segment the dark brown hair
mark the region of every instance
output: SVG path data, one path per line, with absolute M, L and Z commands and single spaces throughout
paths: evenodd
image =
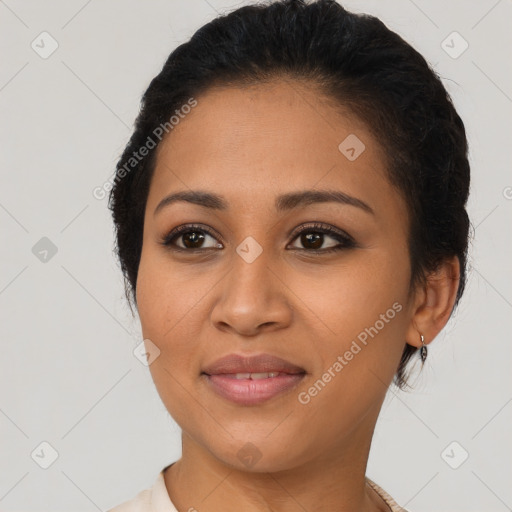
M 307 3 L 302 0 L 278 0 L 269 3 L 245 6 L 213 20 L 199 29 L 189 41 L 179 46 L 170 54 L 161 71 L 151 82 L 143 96 L 134 131 L 118 163 L 109 202 L 116 230 L 117 253 L 125 280 L 126 297 L 136 302 L 136 282 L 141 253 L 144 216 L 149 187 L 154 169 L 157 142 L 144 158 L 135 160 L 134 155 L 154 137 L 156 127 L 163 126 L 180 106 L 217 84 L 238 85 L 262 82 L 279 77 L 306 81 L 316 86 L 329 97 L 361 118 L 381 143 L 387 154 L 389 179 L 405 198 L 410 214 L 409 248 L 412 272 L 411 287 L 425 282 L 426 276 L 448 257 L 458 256 L 461 272 L 455 305 L 459 301 L 465 286 L 469 223 L 465 207 L 469 191 L 470 173 L 467 142 L 464 125 L 440 79 L 420 54 L 376 17 L 348 12 L 334 0 L 320 0 Z M 404 348 L 394 381 L 402 390 L 407 386 L 405 369 L 409 360 L 417 349 L 404 341 Z

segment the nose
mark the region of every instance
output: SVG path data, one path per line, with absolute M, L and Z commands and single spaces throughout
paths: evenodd
M 292 310 L 289 299 L 291 292 L 283 281 L 284 276 L 279 276 L 277 265 L 271 263 L 264 250 L 254 261 L 246 260 L 235 252 L 231 269 L 225 277 L 216 288 L 218 295 L 211 313 L 211 320 L 214 326 L 220 330 L 233 332 L 246 336 L 254 336 L 264 331 L 281 329 L 286 327 L 290 324 L 292 317 Z

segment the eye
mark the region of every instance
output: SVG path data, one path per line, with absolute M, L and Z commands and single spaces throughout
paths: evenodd
M 292 248 L 303 251 L 316 253 L 327 253 L 355 247 L 355 243 L 354 239 L 342 231 L 334 228 L 328 225 L 324 225 L 319 223 L 313 223 L 313 224 L 302 226 L 300 230 L 293 233 L 294 239 L 299 241 L 306 248 L 302 249 L 297 247 Z M 321 248 L 325 240 L 325 235 L 338 243 L 326 248 Z
M 306 248 L 292 247 L 292 249 L 311 253 L 326 253 L 351 248 L 356 246 L 354 239 L 344 232 L 327 225 L 319 223 L 313 223 L 308 225 L 304 225 L 292 233 L 293 240 L 297 240 Z M 191 252 L 199 252 L 212 249 L 222 249 L 223 245 L 217 241 L 217 237 L 212 230 L 206 227 L 197 225 L 182 225 L 174 229 L 160 241 L 161 244 L 176 251 Z M 326 248 L 321 248 L 325 241 L 325 234 L 337 243 Z M 209 247 L 204 245 L 204 241 L 211 237 L 213 242 Z
M 187 251 L 188 252 L 196 250 L 218 248 L 218 249 L 222 248 L 222 244 L 218 243 L 212 231 L 204 227 L 193 225 L 182 225 L 172 230 L 161 242 L 164 246 L 168 246 L 175 250 Z M 214 242 L 210 247 L 204 247 L 203 244 L 207 238 L 211 238 Z M 181 245 L 175 243 L 175 240 L 181 240 Z

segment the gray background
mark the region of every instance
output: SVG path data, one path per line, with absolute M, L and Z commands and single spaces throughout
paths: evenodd
M 108 180 L 131 131 L 141 95 L 172 49 L 218 13 L 242 4 L 226 0 L 0 1 L 2 64 L 0 71 L 1 164 L 2 184 L 0 191 L 1 252 L 0 299 L 2 354 L 0 361 L 0 511 L 65 511 L 106 510 L 151 485 L 160 469 L 180 456 L 179 430 L 166 411 L 153 386 L 149 371 L 131 352 L 141 340 L 140 323 L 131 317 L 124 299 L 121 274 L 113 254 L 113 228 L 106 200 L 95 200 L 91 191 Z M 415 373 L 415 391 L 407 394 L 390 389 L 377 425 L 367 474 L 412 512 L 440 511 L 504 511 L 512 508 L 511 470 L 512 446 L 510 431 L 512 412 L 510 379 L 511 350 L 509 324 L 512 305 L 510 215 L 512 207 L 512 185 L 510 148 L 512 97 L 511 54 L 512 1 L 415 0 L 363 1 L 344 1 L 348 9 L 375 14 L 417 48 L 437 68 L 466 125 L 471 149 L 472 187 L 469 209 L 476 230 L 471 249 L 469 283 L 458 312 L 432 345 L 424 371 Z M 47 30 L 60 46 L 45 59 L 30 46 L 34 40 L 40 52 L 51 50 L 51 40 L 39 34 Z M 59 455 L 48 469 L 40 468 L 52 453 L 45 440 Z M 470 45 L 457 59 L 464 43 L 454 30 Z

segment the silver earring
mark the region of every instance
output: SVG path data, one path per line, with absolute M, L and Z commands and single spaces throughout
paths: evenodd
M 424 343 L 424 336 L 420 334 L 420 337 L 422 345 L 420 349 L 420 355 L 422 362 L 423 363 L 424 363 L 427 357 L 427 347 Z

